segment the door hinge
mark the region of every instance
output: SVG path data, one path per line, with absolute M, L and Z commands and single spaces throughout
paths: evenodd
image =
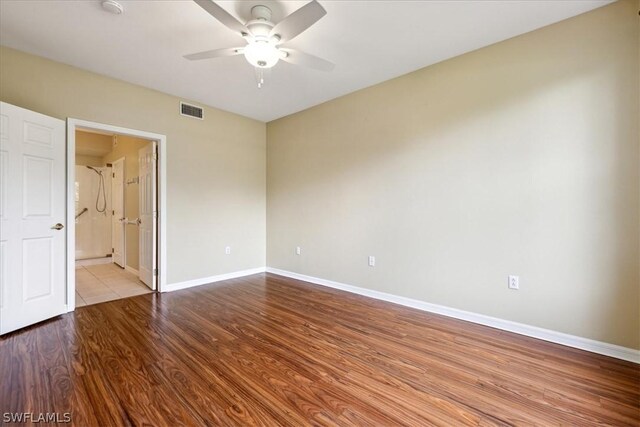
M 112 173 L 112 178 L 115 178 L 115 173 Z
M 158 216 L 158 211 L 154 211 L 153 214 L 153 218 L 156 219 L 160 216 Z
M 156 276 L 158 276 L 158 270 L 156 267 L 153 271 L 153 275 Z
M 153 160 L 158 160 L 158 155 L 155 151 L 153 154 Z
M 114 254 L 115 253 L 115 249 L 113 248 L 112 247 L 112 252 L 110 253 Z
M 115 216 L 115 210 L 112 210 L 112 215 Z

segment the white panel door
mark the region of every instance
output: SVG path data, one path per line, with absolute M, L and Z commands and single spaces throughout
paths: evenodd
M 156 246 L 157 224 L 156 171 L 157 156 L 156 151 L 157 143 L 153 141 L 139 151 L 139 216 L 140 220 L 139 235 L 139 278 L 154 291 L 156 288 L 157 275 L 154 273 L 157 271 Z
M 125 172 L 124 167 L 125 161 L 123 157 L 112 164 L 112 207 L 113 211 L 112 220 L 112 252 L 113 262 L 123 268 L 125 267 L 125 227 L 126 223 L 124 199 L 124 190 Z
M 60 120 L 4 103 L 0 103 L 0 301 L 0 335 L 18 329 L 66 312 L 66 282 L 65 278 L 66 256 L 66 235 L 63 224 L 65 219 L 65 122 Z

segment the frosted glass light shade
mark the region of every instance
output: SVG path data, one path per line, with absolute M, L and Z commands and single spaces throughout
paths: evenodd
M 255 67 L 262 68 L 271 68 L 277 63 L 280 58 L 280 54 L 275 45 L 267 41 L 259 41 L 250 42 L 244 49 L 244 55 L 248 62 Z

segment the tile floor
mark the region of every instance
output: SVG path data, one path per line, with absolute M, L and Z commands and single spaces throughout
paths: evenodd
M 117 266 L 115 263 L 85 266 L 76 266 L 76 307 L 94 304 L 143 294 L 152 292 L 152 291 L 133 274 Z

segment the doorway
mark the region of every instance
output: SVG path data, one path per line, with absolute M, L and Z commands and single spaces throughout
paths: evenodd
M 152 270 L 145 261 L 147 249 L 156 245 L 157 240 L 153 234 L 155 217 L 145 215 L 146 211 L 156 212 L 155 202 L 158 195 L 148 193 L 155 192 L 157 176 L 154 156 L 147 163 L 147 154 L 155 154 L 156 146 L 155 141 L 130 136 L 83 130 L 75 130 L 75 180 L 76 306 L 88 305 L 153 292 L 157 287 Z
M 67 149 L 68 209 L 67 216 L 68 226 L 67 265 L 68 305 L 72 308 L 161 290 L 166 281 L 165 271 L 166 255 L 164 213 L 166 209 L 165 193 L 166 171 L 164 157 L 166 138 L 162 135 L 73 119 L 69 119 L 67 125 L 68 144 Z
M 145 169 L 153 178 L 145 199 L 150 202 L 144 210 L 155 219 L 149 228 L 153 240 L 146 246 L 144 258 L 145 266 L 151 266 L 156 291 L 164 291 L 166 284 L 166 137 L 162 135 L 69 118 L 66 123 L 66 139 L 64 121 L 0 101 L 0 292 L 2 299 L 0 306 L 0 335 L 28 326 L 75 309 L 76 299 L 76 215 L 86 209 L 82 214 L 86 216 L 92 204 L 76 209 L 76 130 L 113 135 L 131 136 L 148 140 L 153 151 L 138 152 L 152 166 Z M 95 196 L 95 213 L 107 213 L 113 196 L 109 191 L 109 166 L 105 162 L 81 169 L 89 176 L 80 179 L 91 185 L 91 179 L 97 187 L 90 190 L 90 201 Z M 94 246 L 86 245 L 80 248 L 82 256 L 108 259 L 103 243 L 107 238 Z M 102 231 L 106 233 L 104 223 Z

